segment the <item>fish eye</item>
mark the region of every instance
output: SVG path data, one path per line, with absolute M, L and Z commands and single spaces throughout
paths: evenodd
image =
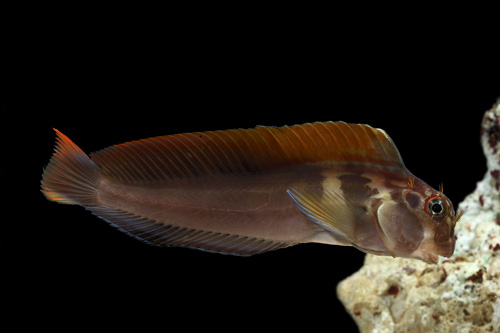
M 443 203 L 439 198 L 433 197 L 428 200 L 425 208 L 427 213 L 432 216 L 439 217 L 441 217 L 445 215 L 446 211 L 445 207 Z

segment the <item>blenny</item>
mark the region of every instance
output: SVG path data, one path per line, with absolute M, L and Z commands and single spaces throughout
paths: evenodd
M 53 156 L 44 171 L 41 185 L 43 194 L 50 200 L 62 203 L 80 205 L 129 235 L 153 245 L 189 247 L 212 252 L 237 255 L 251 255 L 303 243 L 312 242 L 355 247 L 367 253 L 419 259 L 431 263 L 437 262 L 439 255 L 448 257 L 453 254 L 455 245 L 454 228 L 461 214 L 456 215 L 452 204 L 441 189 L 435 190 L 407 170 L 395 145 L 385 131 L 365 125 L 336 122 L 319 122 L 302 125 L 204 132 L 162 136 L 115 145 L 87 155 L 57 129 L 57 145 Z

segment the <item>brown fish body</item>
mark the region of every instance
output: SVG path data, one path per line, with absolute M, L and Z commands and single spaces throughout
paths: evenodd
M 286 191 L 291 186 L 300 184 L 312 177 L 303 174 L 299 171 L 290 170 L 282 173 L 251 175 L 223 175 L 209 181 L 177 181 L 172 183 L 149 186 L 141 186 L 118 183 L 108 179 L 103 180 L 97 194 L 98 204 L 121 210 L 176 227 L 208 231 L 221 234 L 244 235 L 251 238 L 271 240 L 278 243 L 291 243 L 306 242 L 323 230 L 310 222 L 294 205 Z
M 290 199 L 287 190 L 291 188 L 300 190 L 311 189 L 321 189 L 325 186 L 333 190 L 358 198 L 358 205 L 368 208 L 370 197 L 363 189 L 352 188 L 357 181 L 366 182 L 381 176 L 372 174 L 356 175 L 347 173 L 342 169 L 336 171 L 334 167 L 305 166 L 282 171 L 262 174 L 236 175 L 227 175 L 212 179 L 208 182 L 199 181 L 195 182 L 182 181 L 166 185 L 141 186 L 121 184 L 108 179 L 103 179 L 97 193 L 97 202 L 101 205 L 124 211 L 166 224 L 193 229 L 246 236 L 291 244 L 307 242 L 317 242 L 350 246 L 350 242 L 315 225 L 301 213 Z M 374 233 L 374 224 L 360 223 L 370 229 L 364 233 Z M 343 192 L 343 180 L 351 185 L 351 191 Z M 368 247 L 375 240 L 372 236 L 367 242 Z M 382 187 L 375 181 L 373 186 Z
M 448 255 L 455 219 L 451 203 L 445 201 L 448 219 L 442 226 L 442 250 L 432 240 L 435 225 L 425 225 L 426 196 L 443 196 L 412 175 L 404 166 L 396 148 L 385 132 L 363 125 L 351 125 L 343 123 L 316 123 L 289 127 L 258 127 L 254 129 L 185 134 L 147 139 L 110 147 L 87 156 L 65 136 L 58 131 L 59 146 L 44 173 L 42 188 L 48 199 L 64 203 L 79 204 L 128 234 L 154 245 L 182 246 L 229 254 L 249 255 L 301 243 L 313 242 L 354 246 L 368 253 L 419 258 L 431 262 L 436 261 L 435 253 Z

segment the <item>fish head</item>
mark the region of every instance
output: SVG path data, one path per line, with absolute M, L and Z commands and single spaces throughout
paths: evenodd
M 379 229 L 382 239 L 390 254 L 394 256 L 419 259 L 429 263 L 437 263 L 439 256 L 449 257 L 453 254 L 455 246 L 455 238 L 454 231 L 456 223 L 460 217 L 456 215 L 453 205 L 442 190 L 436 191 L 422 181 L 419 187 L 414 185 L 408 188 L 403 188 L 392 192 L 390 198 L 384 201 L 378 210 L 378 217 Z

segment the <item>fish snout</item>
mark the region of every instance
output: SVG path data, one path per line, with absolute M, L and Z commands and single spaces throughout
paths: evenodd
M 453 236 L 446 241 L 442 242 L 436 242 L 435 247 L 436 245 L 436 248 L 435 253 L 441 256 L 447 257 L 451 257 L 453 255 L 455 247 L 455 237 Z

